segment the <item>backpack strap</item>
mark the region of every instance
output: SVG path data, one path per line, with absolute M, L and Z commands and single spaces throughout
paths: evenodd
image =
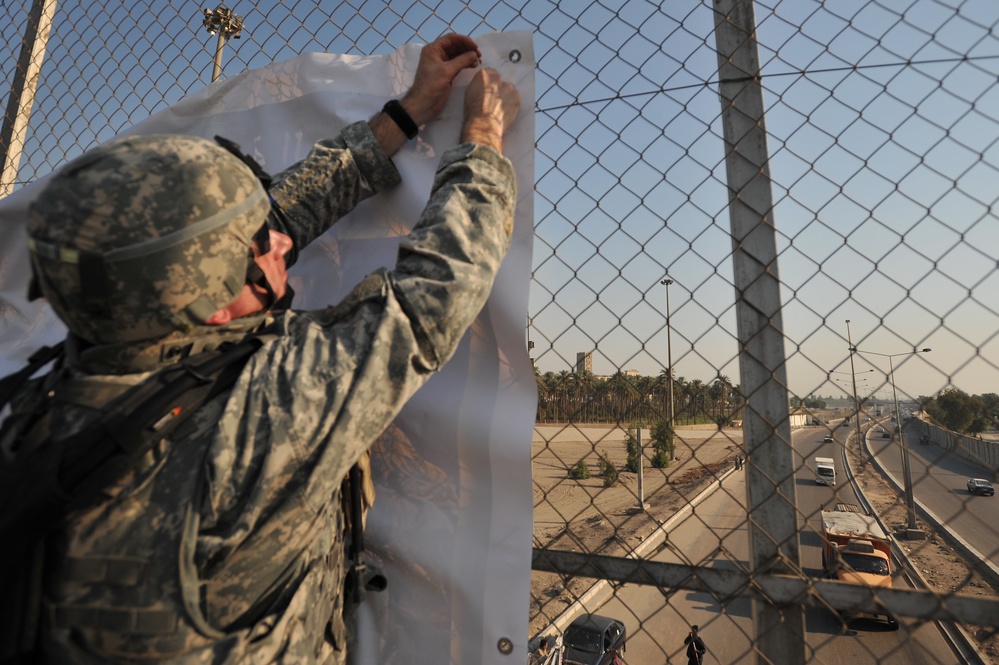
M 191 359 L 162 371 L 126 392 L 107 406 L 101 417 L 58 447 L 61 457 L 54 459 L 53 451 L 37 445 L 26 451 L 24 456 L 5 464 L 4 474 L 17 486 L 9 496 L 19 496 L 18 505 L 25 508 L 0 512 L 0 533 L 30 536 L 45 534 L 72 508 L 89 501 L 115 478 L 128 471 L 134 462 L 183 424 L 200 406 L 233 384 L 249 358 L 265 341 L 260 338 L 253 338 L 245 342 Z M 19 438 L 34 439 L 47 437 L 47 418 L 42 417 L 20 431 Z
M 3 502 L 6 510 L 0 511 L 0 541 L 11 545 L 0 549 L 0 565 L 14 588 L 4 590 L 8 595 L 0 604 L 0 661 L 3 665 L 36 663 L 36 635 L 41 614 L 40 597 L 45 551 L 45 538 L 74 507 L 90 501 L 121 474 L 126 472 L 146 453 L 185 422 L 202 405 L 232 385 L 253 353 L 262 346 L 266 338 L 259 337 L 199 356 L 157 374 L 110 402 L 101 417 L 77 434 L 60 443 L 57 449 L 43 445 L 50 436 L 49 390 L 35 386 L 44 399 L 29 400 L 29 412 L 9 415 L 0 431 L 0 437 L 7 449 L 0 461 L 0 496 L 16 499 Z M 1 397 L 8 401 L 38 369 L 62 355 L 63 346 L 43 349 L 32 356 L 28 366 L 3 380 Z

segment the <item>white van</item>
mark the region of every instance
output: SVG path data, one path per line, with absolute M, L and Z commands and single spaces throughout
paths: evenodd
M 817 484 L 823 484 L 836 487 L 836 473 L 834 459 L 827 457 L 814 457 L 815 471 L 815 480 Z

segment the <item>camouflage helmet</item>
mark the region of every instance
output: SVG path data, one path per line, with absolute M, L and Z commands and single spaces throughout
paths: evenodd
M 73 160 L 52 177 L 29 208 L 27 230 L 37 286 L 72 333 L 92 343 L 130 342 L 160 337 L 177 330 L 187 331 L 207 320 L 217 310 L 230 302 L 242 289 L 251 260 L 252 237 L 264 226 L 270 209 L 269 196 L 247 164 L 209 140 L 185 136 L 153 135 L 116 139 Z

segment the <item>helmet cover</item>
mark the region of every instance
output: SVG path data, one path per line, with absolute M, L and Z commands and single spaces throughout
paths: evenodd
M 270 208 L 269 197 L 253 172 L 241 160 L 207 139 L 175 135 L 152 135 L 120 138 L 85 153 L 55 173 L 29 208 L 27 227 L 34 271 L 41 292 L 73 334 L 93 343 L 128 342 L 155 338 L 204 323 L 217 309 L 225 306 L 241 291 L 252 256 L 250 239 L 265 224 Z

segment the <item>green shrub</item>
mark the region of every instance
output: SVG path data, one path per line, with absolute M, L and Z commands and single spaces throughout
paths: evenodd
M 589 466 L 585 460 L 581 459 L 570 471 L 570 477 L 578 480 L 589 479 L 591 475 Z
M 640 465 L 641 453 L 638 442 L 637 426 L 633 425 L 626 430 L 626 446 L 627 456 L 624 470 L 629 472 L 636 473 L 640 471 Z
M 600 461 L 600 474 L 604 480 L 604 487 L 611 487 L 615 485 L 618 479 L 618 469 L 605 457 L 601 456 Z
M 675 450 L 674 437 L 674 431 L 668 422 L 664 420 L 658 420 L 652 428 L 651 433 L 652 445 L 654 453 L 652 459 L 652 463 L 655 468 L 667 468 L 674 455 Z
M 671 461 L 671 457 L 665 453 L 656 451 L 653 455 L 652 460 L 652 466 L 655 468 L 666 468 L 670 465 Z

